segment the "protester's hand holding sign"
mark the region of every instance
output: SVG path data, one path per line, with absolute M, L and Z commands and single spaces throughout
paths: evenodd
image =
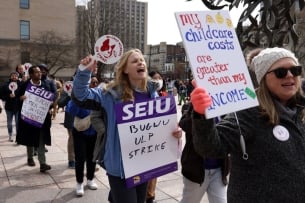
M 177 127 L 177 128 L 172 134 L 175 138 L 180 139 L 182 136 L 182 129 L 179 127 Z
M 23 96 L 20 96 L 20 100 L 23 101 L 27 98 L 25 95 L 21 95 Z
M 91 56 L 93 55 L 90 55 L 86 57 L 80 61 L 80 64 L 79 69 L 82 70 L 88 69 L 89 70 L 92 72 L 96 72 L 97 68 L 97 61 Z
M 201 114 L 205 114 L 206 109 L 211 105 L 211 98 L 208 93 L 204 88 L 200 87 L 198 87 L 195 80 L 192 80 L 192 84 L 194 87 L 194 89 L 191 94 L 191 98 L 190 99 L 193 105 L 194 110 L 198 113 Z

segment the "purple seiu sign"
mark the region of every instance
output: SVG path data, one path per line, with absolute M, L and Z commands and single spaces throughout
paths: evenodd
M 178 146 L 177 139 L 170 134 L 177 128 L 177 114 L 175 100 L 173 96 L 166 97 L 160 97 L 158 98 L 141 101 L 116 104 L 116 115 L 121 147 L 124 170 L 127 188 L 133 187 L 149 180 L 177 170 L 177 156 Z
M 26 89 L 26 90 L 25 94 L 26 98 L 23 102 L 23 104 L 21 112 L 21 118 L 26 122 L 34 126 L 39 127 L 41 128 L 43 124 L 50 107 L 54 99 L 55 94 L 41 87 L 35 86 L 30 83 L 29 83 Z

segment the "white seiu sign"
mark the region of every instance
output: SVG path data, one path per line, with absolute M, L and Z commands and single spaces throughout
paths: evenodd
M 177 12 L 175 15 L 183 41 L 190 63 L 194 79 L 196 80 L 197 85 L 206 89 L 209 93 L 212 99 L 212 105 L 207 109 L 205 114 L 207 118 L 212 118 L 229 113 L 252 107 L 257 106 L 258 102 L 253 84 L 236 34 L 228 11 L 224 10 L 203 11 Z

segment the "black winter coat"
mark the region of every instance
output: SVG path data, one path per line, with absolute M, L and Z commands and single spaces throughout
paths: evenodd
M 186 112 L 182 112 L 183 114 L 179 122 L 179 126 L 181 127 L 184 132 L 185 130 L 186 141 L 185 145 L 183 149 L 181 158 L 182 172 L 183 176 L 190 180 L 199 184 L 201 184 L 204 182 L 205 172 L 204 162 L 204 158 L 197 153 L 194 148 L 193 142 L 192 127 L 192 120 L 191 116 L 192 110 L 193 109 L 191 103 L 188 103 L 183 106 L 183 109 L 187 108 Z M 229 156 L 227 154 L 226 158 L 220 159 L 221 170 L 222 174 L 222 181 L 226 186 L 228 182 L 227 180 L 227 176 L 229 172 L 230 164 L 229 160 Z M 185 106 L 187 105 L 188 107 Z

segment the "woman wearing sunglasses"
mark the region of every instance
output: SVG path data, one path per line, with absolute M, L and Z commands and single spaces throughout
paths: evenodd
M 229 203 L 252 202 L 305 202 L 305 195 L 304 191 L 305 177 L 305 99 L 302 95 L 301 90 L 301 79 L 302 67 L 299 65 L 298 60 L 292 52 L 285 49 L 276 47 L 264 49 L 252 59 L 251 68 L 254 70 L 259 86 L 257 90 L 257 97 L 259 102 L 259 106 L 229 114 L 217 124 L 211 119 L 206 119 L 204 115 L 206 109 L 211 103 L 211 99 L 208 93 L 204 88 L 196 87 L 191 94 L 191 101 L 193 105 L 193 112 L 192 116 L 194 140 L 194 146 L 197 152 L 204 157 L 222 157 L 226 154 L 230 154 L 232 163 L 227 194 Z

